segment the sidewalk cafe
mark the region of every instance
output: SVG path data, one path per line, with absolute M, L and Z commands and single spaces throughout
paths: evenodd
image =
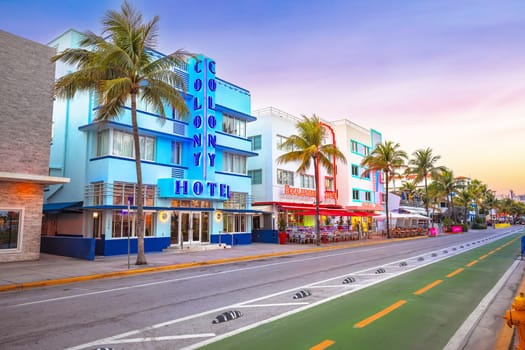
M 429 217 L 417 214 L 390 213 L 389 218 L 390 235 L 394 238 L 398 238 L 411 237 L 421 235 L 426 235 L 428 230 L 430 219 Z M 384 214 L 373 218 L 377 223 L 377 229 L 384 235 L 386 235 L 386 217 Z
M 321 243 L 327 243 L 357 240 L 366 238 L 372 229 L 372 216 L 379 215 L 371 212 L 350 210 L 340 207 L 319 207 Z M 303 244 L 312 243 L 316 243 L 315 224 L 315 220 L 316 210 L 314 206 L 310 207 L 286 206 L 280 206 L 280 218 L 286 218 L 286 234 L 287 242 Z

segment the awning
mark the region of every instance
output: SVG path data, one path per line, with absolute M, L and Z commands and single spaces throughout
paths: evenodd
M 83 203 L 82 201 L 78 201 L 76 202 L 66 202 L 52 203 L 48 203 L 43 205 L 43 212 L 50 213 L 55 212 L 57 213 L 63 211 L 72 211 L 80 209 L 82 207 Z
M 263 211 L 251 209 L 215 209 L 226 213 L 243 214 L 256 215 L 260 214 L 269 213 Z
M 320 215 L 329 216 L 373 216 L 378 214 L 376 214 L 366 212 L 362 212 L 350 211 L 342 209 L 320 209 L 319 212 Z M 316 213 L 315 209 L 313 210 L 308 210 L 302 211 L 295 213 L 298 215 L 316 215 Z

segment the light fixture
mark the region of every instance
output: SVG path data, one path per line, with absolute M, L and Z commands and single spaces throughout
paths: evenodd
M 98 212 L 93 212 L 93 218 L 96 219 L 98 218 L 99 214 Z

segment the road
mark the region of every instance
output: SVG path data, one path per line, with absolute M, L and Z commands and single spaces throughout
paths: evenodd
M 0 344 L 7 349 L 94 349 L 105 346 L 115 349 L 179 349 L 213 339 L 258 322 L 280 317 L 284 313 L 292 313 L 311 304 L 320 303 L 351 291 L 361 289 L 480 246 L 494 242 L 497 234 L 473 232 L 467 234 L 446 236 L 371 246 L 237 263 L 142 275 L 117 279 L 101 280 L 16 292 L 3 293 L 0 302 L 0 311 L 4 321 L 0 331 Z M 241 311 L 243 316 L 236 320 L 212 325 L 213 318 L 226 311 Z M 343 278 L 360 274 L 360 282 L 350 287 L 342 284 Z M 313 292 L 309 299 L 293 299 L 294 294 L 306 290 Z M 385 268 L 385 273 L 376 273 L 379 268 Z M 316 289 L 316 284 L 324 287 Z

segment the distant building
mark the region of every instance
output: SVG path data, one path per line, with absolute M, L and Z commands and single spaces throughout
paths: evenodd
M 213 59 L 201 55 L 198 62 L 192 58 L 187 66 L 174 69 L 184 79 L 188 88 L 186 100 L 192 114 L 186 120 L 172 112 L 162 124 L 159 115 L 146 104 L 138 105 L 138 121 L 141 141 L 144 146 L 142 157 L 145 215 L 144 225 L 146 251 L 160 251 L 171 246 L 177 247 L 215 243 L 249 244 L 251 240 L 251 223 L 250 216 L 251 180 L 247 173 L 247 158 L 256 155 L 251 149 L 251 143 L 246 134 L 246 125 L 256 120 L 251 114 L 251 96 L 249 91 L 216 76 L 216 65 Z M 131 238 L 131 251 L 136 252 L 136 222 L 134 213 L 136 190 L 136 176 L 130 114 L 129 109 L 118 119 L 104 124 L 95 122 L 96 107 L 94 94 L 78 94 L 73 100 L 55 100 L 53 117 L 54 131 L 49 168 L 53 175 L 71 177 L 71 184 L 54 186 L 47 194 L 45 208 L 46 234 L 50 236 L 73 236 L 95 241 L 95 255 L 126 254 L 128 247 L 128 234 Z M 71 29 L 50 43 L 60 52 L 71 47 L 77 47 L 82 34 Z M 62 76 L 74 68 L 58 62 L 56 77 Z M 163 57 L 162 53 L 151 52 L 159 58 Z
M 46 185 L 67 183 L 69 179 L 48 176 L 48 167 L 51 133 L 51 120 L 53 103 L 51 90 L 54 79 L 54 65 L 49 61 L 55 52 L 52 48 L 11 34 L 0 30 L 0 64 L 2 72 L 2 83 L 0 87 L 0 153 L 2 157 L 0 164 L 0 262 L 30 260 L 36 260 L 40 257 L 42 210 L 43 194 Z

